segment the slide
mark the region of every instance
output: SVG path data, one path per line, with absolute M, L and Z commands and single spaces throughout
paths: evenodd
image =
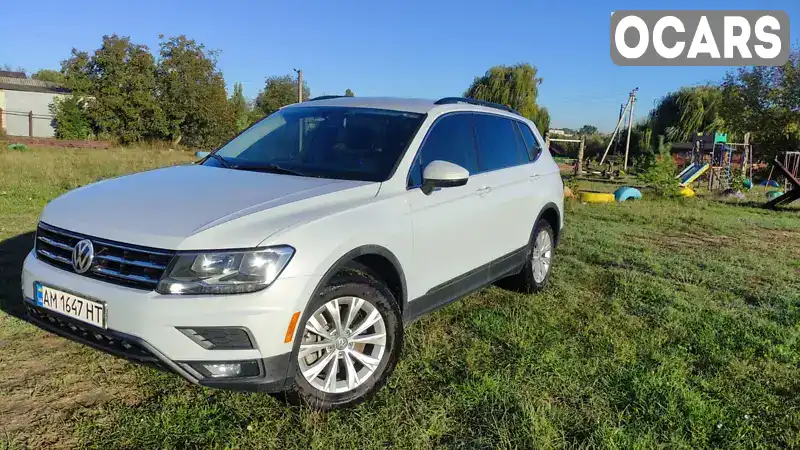
M 709 169 L 710 165 L 707 163 L 703 165 L 692 164 L 682 171 L 678 176 L 680 183 L 680 187 L 685 187 L 689 185 L 702 175 Z

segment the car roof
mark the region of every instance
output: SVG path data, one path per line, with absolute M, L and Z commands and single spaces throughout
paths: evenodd
M 417 113 L 426 113 L 436 106 L 435 101 L 431 99 L 409 98 L 383 97 L 349 97 L 343 96 L 330 98 L 314 99 L 301 103 L 298 103 L 287 106 L 286 108 L 318 106 L 342 106 L 372 108 Z
M 534 123 L 517 112 L 502 106 L 486 102 L 470 103 L 468 99 L 457 97 L 447 97 L 439 100 L 416 98 L 382 97 L 358 97 L 336 96 L 322 96 L 299 103 L 288 105 L 283 108 L 296 108 L 322 106 L 341 106 L 379 109 L 424 114 L 430 113 L 435 108 L 437 112 L 466 111 L 481 112 L 490 114 L 501 115 L 525 122 L 532 128 L 537 128 Z

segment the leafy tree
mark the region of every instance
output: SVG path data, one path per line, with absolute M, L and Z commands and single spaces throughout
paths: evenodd
M 56 97 L 49 107 L 51 112 L 54 116 L 56 137 L 60 139 L 86 139 L 92 134 L 92 128 L 90 120 L 87 114 L 86 104 L 81 97 L 74 95 L 61 98 Z
M 234 84 L 234 91 L 229 100 L 230 107 L 234 116 L 236 119 L 236 127 L 239 132 L 247 128 L 251 123 L 251 116 L 249 107 L 243 93 L 243 88 L 242 84 L 238 82 Z
M 201 44 L 183 35 L 169 38 L 160 35 L 160 57 L 157 73 L 158 99 L 166 117 L 167 131 L 174 143 L 182 141 L 190 147 L 210 148 L 221 144 L 236 132 L 237 118 L 229 105 L 223 77 L 217 67 L 216 52 L 208 50 Z
M 264 90 L 260 92 L 255 101 L 256 107 L 263 115 L 268 115 L 289 104 L 297 103 L 298 97 L 298 89 L 297 80 L 290 75 L 267 77 Z M 304 80 L 303 87 L 303 100 L 310 98 L 310 90 Z
M 354 97 L 355 95 L 353 91 L 351 89 L 347 88 L 345 92 L 345 96 L 348 97 Z
M 79 95 L 86 94 L 85 98 L 89 98 L 86 110 L 93 127 L 98 133 L 115 137 L 125 144 L 145 139 L 157 139 L 163 137 L 166 131 L 166 123 L 164 114 L 156 98 L 156 67 L 154 59 L 146 46 L 131 43 L 130 38 L 112 35 L 103 37 L 102 46 L 90 57 L 86 52 L 72 51 L 72 57 L 62 63 L 62 71 L 65 75 L 65 83 Z
M 784 66 L 772 67 L 760 66 L 744 68 L 727 74 L 722 84 L 722 95 L 724 99 L 722 113 L 730 127 L 742 133 L 752 132 L 752 141 L 758 143 L 767 158 L 771 159 L 779 152 L 797 148 L 800 143 L 800 56 L 796 49 Z
M 711 85 L 706 86 L 686 87 L 670 93 L 661 99 L 656 106 L 650 113 L 650 121 L 654 135 L 665 135 L 669 141 L 689 141 L 694 133 L 701 132 L 706 133 L 718 131 L 725 131 L 727 127 L 720 113 L 723 101 L 723 97 L 719 88 Z
M 542 135 L 549 129 L 550 115 L 546 108 L 540 107 L 536 102 L 538 95 L 538 87 L 542 82 L 542 78 L 537 77 L 537 68 L 525 63 L 512 66 L 501 65 L 492 67 L 482 76 L 476 78 L 464 94 L 465 97 L 498 103 L 510 106 L 535 123 Z
M 588 125 L 583 125 L 579 131 L 578 130 L 578 134 L 583 135 L 591 135 L 597 133 L 598 130 L 596 126 L 590 125 L 586 124 Z
M 65 76 L 60 71 L 47 69 L 41 69 L 32 75 L 30 78 L 38 80 L 58 83 L 63 84 L 65 80 Z

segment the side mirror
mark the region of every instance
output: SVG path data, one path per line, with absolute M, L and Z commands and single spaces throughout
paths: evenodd
M 466 186 L 469 176 L 469 171 L 461 166 L 450 162 L 439 160 L 435 160 L 428 164 L 423 171 L 423 177 L 422 192 L 428 195 L 438 188 Z
M 195 156 L 199 158 L 203 158 L 207 157 L 210 153 L 211 152 L 203 151 L 197 151 L 195 154 Z

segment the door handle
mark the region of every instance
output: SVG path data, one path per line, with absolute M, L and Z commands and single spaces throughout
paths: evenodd
M 484 186 L 476 191 L 479 195 L 484 195 L 488 193 L 492 190 L 492 188 L 488 186 Z
M 534 175 L 530 175 L 529 179 L 532 181 L 535 181 L 539 179 L 540 177 L 540 175 L 538 174 L 532 174 Z

